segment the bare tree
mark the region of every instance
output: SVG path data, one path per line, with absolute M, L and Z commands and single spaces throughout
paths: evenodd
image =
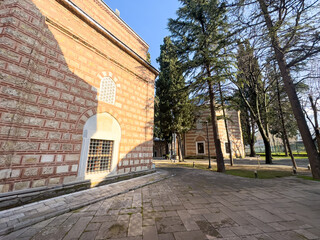
M 314 131 L 315 139 L 317 144 L 318 150 L 319 153 L 320 151 L 320 129 L 319 124 L 320 102 L 320 67 L 317 60 L 314 60 L 313 62 L 312 60 L 310 72 L 307 77 L 306 83 L 308 87 L 307 93 L 304 97 L 304 105 L 303 103 L 305 113 L 307 118 L 309 121 Z
M 237 64 L 238 70 L 237 78 L 233 81 L 237 88 L 242 99 L 249 110 L 251 115 L 256 123 L 264 143 L 265 148 L 265 152 L 266 164 L 272 164 L 272 156 L 269 132 L 268 109 L 269 101 L 268 92 L 270 87 L 273 83 L 272 81 L 268 81 L 269 79 L 264 77 L 259 66 L 258 59 L 255 55 L 253 47 L 250 45 L 249 41 L 245 41 L 245 43 L 239 45 L 239 49 L 237 57 Z
M 302 64 L 316 55 L 320 52 L 320 35 L 319 31 L 320 27 L 319 1 L 305 0 L 243 0 L 235 2 L 240 6 L 237 12 L 242 14 L 238 19 L 244 29 L 252 28 L 260 30 L 255 36 L 263 42 L 267 43 L 266 47 L 270 46 L 274 53 L 274 57 L 278 64 L 283 82 L 290 101 L 295 118 L 307 152 L 312 172 L 314 178 L 320 179 L 320 156 L 314 143 L 296 91 L 294 80 L 295 71 L 298 71 Z

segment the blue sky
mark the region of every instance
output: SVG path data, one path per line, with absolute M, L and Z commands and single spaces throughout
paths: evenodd
M 168 18 L 175 18 L 176 16 L 175 12 L 179 8 L 179 4 L 178 0 L 104 0 L 107 5 L 113 10 L 118 9 L 120 12 L 120 17 L 140 36 L 150 45 L 149 51 L 151 55 L 151 59 L 152 65 L 158 68 L 159 66 L 155 59 L 160 55 L 160 46 L 163 42 L 163 37 L 170 35 L 169 31 L 167 29 Z

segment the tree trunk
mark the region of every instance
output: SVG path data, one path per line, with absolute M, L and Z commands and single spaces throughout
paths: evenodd
M 282 108 L 280 94 L 279 81 L 278 78 L 276 82 L 277 86 L 277 91 L 278 103 L 280 116 L 282 128 L 283 137 L 284 143 L 284 147 L 286 151 L 286 157 L 288 154 L 287 149 L 289 150 L 290 157 L 294 168 L 297 169 L 297 165 L 292 152 L 291 149 L 289 140 L 285 126 L 283 110 Z M 287 147 L 286 146 L 287 144 Z
M 266 154 L 266 164 L 272 164 L 272 160 L 271 149 L 270 140 L 269 136 L 268 125 L 267 123 L 263 124 L 263 122 L 261 118 L 260 109 L 260 104 L 258 100 L 258 98 L 256 98 L 256 102 L 255 106 L 257 111 L 257 113 L 254 112 L 253 107 L 249 104 L 247 100 L 239 88 L 239 93 L 240 93 L 242 98 L 246 104 L 252 116 L 257 124 L 259 131 L 264 142 Z M 265 123 L 267 121 L 266 119 Z
M 265 20 L 271 39 L 271 43 L 274 50 L 277 61 L 279 66 L 284 85 L 290 101 L 294 115 L 297 121 L 298 127 L 303 140 L 304 145 L 306 149 L 309 160 L 311 167 L 312 174 L 314 179 L 320 179 L 320 156 L 314 143 L 303 112 L 301 105 L 299 101 L 293 81 L 288 68 L 284 54 L 281 50 L 280 44 L 274 27 L 266 5 L 265 0 L 258 0 L 261 9 L 264 16 Z
M 225 126 L 226 133 L 228 145 L 229 145 L 229 151 L 230 165 L 232 166 L 234 165 L 233 160 L 233 156 L 232 147 L 229 134 L 228 123 L 226 118 L 226 114 L 224 104 L 224 99 L 221 86 L 221 84 L 219 81 L 218 85 L 220 94 L 222 110 L 223 111 L 223 115 Z
M 250 157 L 255 157 L 256 155 L 254 147 L 254 143 L 250 142 Z
M 265 163 L 268 164 L 272 164 L 272 153 L 270 139 L 269 134 L 269 130 L 267 120 L 266 106 L 264 109 L 265 119 L 265 124 L 263 124 L 259 110 L 259 106 L 257 103 L 257 112 L 258 110 L 256 122 L 258 126 L 259 131 L 263 139 L 263 140 L 265 147 Z
M 271 148 L 270 139 L 267 133 L 263 127 L 263 126 L 262 122 L 258 119 L 257 123 L 259 130 L 259 131 L 263 140 L 265 148 L 265 163 L 268 164 L 272 164 L 272 153 Z
M 282 138 L 283 143 L 284 151 L 286 157 L 289 156 L 288 149 L 287 143 L 286 145 L 287 140 L 284 133 L 282 133 L 283 137 Z
M 179 162 L 183 162 L 184 161 L 182 153 L 182 145 L 181 134 L 179 133 L 177 133 L 178 145 L 178 150 Z
M 250 142 L 250 157 L 254 157 L 256 156 L 255 147 L 254 149 L 255 139 L 255 123 L 253 118 L 251 116 L 250 122 L 251 120 L 251 127 Z
M 220 172 L 225 172 L 225 168 L 223 154 L 221 148 L 221 143 L 219 137 L 218 130 L 218 126 L 216 114 L 215 100 L 215 96 L 214 96 L 211 82 L 209 80 L 207 81 L 209 89 L 210 104 L 211 116 L 213 132 L 214 142 L 216 151 L 217 171 Z M 209 70 L 208 73 L 209 77 L 211 77 L 210 74 Z
M 282 127 L 283 128 L 282 131 L 282 135 L 281 139 L 283 144 L 283 148 L 286 158 L 288 155 L 288 149 L 286 144 L 286 140 L 284 134 L 284 128 Z
M 247 108 L 245 111 L 246 129 L 246 133 L 248 137 L 248 143 L 250 147 L 250 152 L 249 156 L 252 157 L 256 156 L 255 155 L 254 146 L 254 134 L 251 130 L 252 128 L 254 132 L 254 130 L 251 123 L 252 123 Z
M 267 99 L 267 95 L 268 94 L 264 93 L 263 107 L 264 127 L 265 131 L 264 131 L 266 135 L 266 139 L 263 142 L 268 141 L 267 146 L 265 142 L 266 160 L 266 164 L 272 164 L 272 152 L 270 140 L 270 136 L 269 125 L 268 118 Z M 262 124 L 261 119 L 259 119 L 259 122 L 261 122 L 261 127 L 263 123 Z M 275 143 L 274 139 L 273 137 L 273 142 L 275 146 Z
M 263 137 L 263 140 L 265 148 L 265 161 L 266 159 L 265 163 L 268 164 L 272 164 L 272 154 L 270 140 L 269 138 Z

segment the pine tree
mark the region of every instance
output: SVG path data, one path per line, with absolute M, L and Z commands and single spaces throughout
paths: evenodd
M 228 65 L 221 56 L 224 49 L 228 44 L 226 40 L 227 25 L 225 4 L 221 3 L 217 0 L 179 0 L 182 5 L 177 11 L 178 19 L 170 19 L 168 25 L 179 51 L 179 58 L 182 63 L 184 73 L 187 74 L 192 81 L 192 86 L 196 88 L 205 88 L 209 96 L 211 116 L 213 131 L 214 142 L 216 151 L 217 167 L 217 172 L 224 172 L 225 168 L 223 156 L 221 148 L 221 143 L 219 137 L 216 110 L 216 100 L 214 87 L 221 78 L 219 74 Z
M 162 135 L 167 141 L 171 141 L 171 137 L 173 133 L 177 133 L 178 145 L 179 161 L 183 161 L 182 152 L 182 135 L 191 128 L 194 122 L 193 106 L 189 98 L 189 94 L 188 90 L 185 86 L 185 80 L 182 74 L 180 65 L 177 56 L 176 49 L 169 37 L 165 37 L 163 46 L 162 44 L 160 57 L 156 60 L 160 63 L 160 72 L 158 80 L 156 82 L 156 99 L 159 99 L 157 104 L 155 122 Z
M 255 149 L 254 147 L 256 140 L 256 135 L 255 137 L 256 129 L 256 124 L 254 119 L 247 105 L 241 96 L 238 90 L 236 90 L 230 100 L 232 107 L 240 111 L 240 117 L 242 133 L 244 145 L 249 145 L 250 147 L 250 152 L 249 156 L 251 157 L 255 157 L 256 155 Z

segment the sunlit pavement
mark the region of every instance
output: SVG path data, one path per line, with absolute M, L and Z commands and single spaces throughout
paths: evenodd
M 167 179 L 85 207 L 73 212 L 69 212 L 7 235 L 2 239 L 141 239 L 160 240 L 167 239 L 171 240 L 206 239 L 274 239 L 278 240 L 295 239 L 320 239 L 320 182 L 303 180 L 294 177 L 268 180 L 242 178 L 203 170 L 180 168 L 169 168 L 164 170 L 176 175 Z

